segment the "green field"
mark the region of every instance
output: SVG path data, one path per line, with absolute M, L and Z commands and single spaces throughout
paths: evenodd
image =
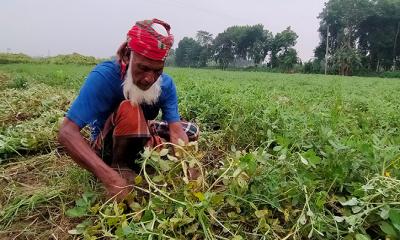
M 187 183 L 181 163 L 168 160 L 156 152 L 146 151 L 143 158 L 143 166 L 151 165 L 159 170 L 158 174 L 148 175 L 145 170 L 137 182 L 138 187 L 149 189 L 147 197 L 134 196 L 134 203 L 129 206 L 106 200 L 100 183 L 87 172 L 76 166 L 56 142 L 57 129 L 64 113 L 77 94 L 91 66 L 30 64 L 0 64 L 0 239 L 61 239 L 113 237 L 132 239 L 281 239 L 400 239 L 400 79 L 390 79 L 291 74 L 170 68 L 164 70 L 174 78 L 178 90 L 180 112 L 183 118 L 196 122 L 201 127 L 201 136 L 198 143 L 199 150 L 188 149 L 182 161 L 202 169 L 205 175 L 200 181 Z

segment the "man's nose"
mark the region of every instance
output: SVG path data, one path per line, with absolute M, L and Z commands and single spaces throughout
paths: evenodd
M 153 72 L 150 72 L 146 73 L 144 80 L 146 81 L 146 83 L 150 84 L 154 82 L 155 80 L 155 74 Z

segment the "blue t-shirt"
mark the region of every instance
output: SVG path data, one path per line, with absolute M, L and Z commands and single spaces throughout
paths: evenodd
M 81 128 L 90 125 L 92 132 L 91 137 L 93 141 L 103 128 L 107 119 L 117 108 L 124 99 L 122 83 L 120 71 L 120 65 L 115 61 L 105 61 L 96 66 L 88 76 L 80 91 L 80 92 L 67 113 L 66 117 L 73 121 Z M 141 104 L 144 115 L 147 120 L 153 119 L 157 116 L 160 108 L 162 112 L 162 119 L 169 123 L 179 121 L 180 117 L 178 111 L 178 104 L 175 84 L 173 82 L 172 78 L 166 74 L 162 74 L 161 93 L 157 103 L 153 105 Z

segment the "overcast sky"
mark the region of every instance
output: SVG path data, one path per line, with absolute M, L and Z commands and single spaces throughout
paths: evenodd
M 252 25 L 262 23 L 265 28 L 275 33 L 283 31 L 289 25 L 299 36 L 296 48 L 299 52 L 299 56 L 304 60 L 310 59 L 313 55 L 313 50 L 319 42 L 318 29 L 319 23 L 317 16 L 322 10 L 325 0 L 200 0 L 196 1 L 190 0 L 114 0 L 1 0 L 0 5 L 0 52 L 21 52 L 33 56 L 42 56 L 64 54 L 75 52 L 98 57 L 108 57 L 114 55 L 119 45 L 125 38 L 128 30 L 138 20 L 158 18 L 167 22 L 171 25 L 171 30 L 175 37 L 174 48 L 184 36 L 194 37 L 198 30 L 204 30 L 216 35 L 230 26 L 237 25 Z

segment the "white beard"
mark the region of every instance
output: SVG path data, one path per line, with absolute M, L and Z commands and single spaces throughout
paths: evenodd
M 147 90 L 143 90 L 141 89 L 133 83 L 133 80 L 131 72 L 131 65 L 129 65 L 128 70 L 127 70 L 123 84 L 123 92 L 125 99 L 129 99 L 131 103 L 133 106 L 138 105 L 145 103 L 149 105 L 155 104 L 158 100 L 159 97 L 161 93 L 161 87 L 162 77 L 160 76 L 154 84 Z

